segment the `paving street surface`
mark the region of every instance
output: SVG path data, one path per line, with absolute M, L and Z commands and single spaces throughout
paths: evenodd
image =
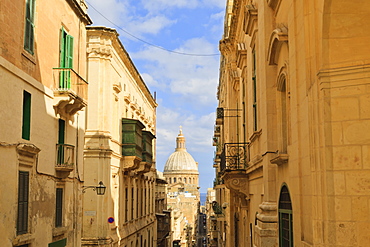
M 206 218 L 206 214 L 204 214 L 200 213 L 198 217 L 198 222 L 197 237 L 197 247 L 204 247 L 208 246 L 207 241 L 207 231 Z

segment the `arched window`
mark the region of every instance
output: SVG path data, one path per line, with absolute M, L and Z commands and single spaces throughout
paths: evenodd
M 183 181 L 182 180 L 182 178 L 179 178 L 179 182 Z
M 176 183 L 177 181 L 177 179 L 175 178 L 173 178 L 173 182 Z
M 169 178 L 169 182 L 171 185 L 171 178 Z
M 279 246 L 282 247 L 293 247 L 293 222 L 292 205 L 289 191 L 286 185 L 283 185 L 280 192 L 279 203 L 279 207 L 278 211 L 279 215 Z
M 184 177 L 184 183 L 188 182 L 187 181 L 186 177 L 185 179 Z
M 287 88 L 287 84 L 285 72 L 281 73 L 278 79 L 277 88 L 279 96 L 278 99 L 278 107 L 280 131 L 280 137 L 281 141 L 279 149 L 280 153 L 287 153 L 288 139 L 288 127 L 289 95 L 289 91 Z

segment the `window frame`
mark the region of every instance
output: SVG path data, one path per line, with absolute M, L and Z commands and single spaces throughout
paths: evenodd
M 63 213 L 64 195 L 64 189 L 62 188 L 56 188 L 56 199 L 55 216 L 55 226 L 56 228 L 64 226 L 63 225 Z
M 255 132 L 258 131 L 258 121 L 257 102 L 257 79 L 256 62 L 257 64 L 256 57 L 256 53 L 255 49 L 253 49 L 252 54 L 252 79 L 253 95 L 252 100 L 253 100 L 252 104 L 253 108 L 253 129 Z
M 278 212 L 279 234 L 279 246 L 281 247 L 286 246 L 284 241 L 289 241 L 287 242 L 289 246 L 289 247 L 293 247 L 294 246 L 293 237 L 293 222 L 292 203 L 289 190 L 287 185 L 283 184 L 280 190 L 279 203 Z M 287 194 L 287 198 L 283 198 L 283 193 Z M 285 226 L 283 220 L 288 223 L 288 227 Z M 286 232 L 288 235 L 288 239 L 284 236 Z M 288 201 L 283 201 L 283 200 L 287 200 Z M 285 220 L 288 219 L 288 221 Z
M 34 49 L 35 29 L 35 23 L 34 25 L 35 19 L 35 4 L 36 0 L 26 0 L 25 13 L 25 19 L 24 40 L 24 44 L 23 48 L 29 53 L 33 55 L 34 55 Z
M 23 92 L 23 101 L 22 120 L 22 139 L 29 140 L 30 140 L 31 122 L 31 93 L 30 93 L 25 90 Z
M 28 229 L 29 201 L 29 181 L 30 173 L 27 171 L 19 171 L 18 174 L 18 203 L 17 214 L 16 231 L 17 235 L 20 235 L 28 233 Z

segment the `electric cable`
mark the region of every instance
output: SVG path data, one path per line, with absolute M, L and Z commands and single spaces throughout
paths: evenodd
M 217 56 L 221 55 L 219 53 L 211 54 L 203 54 L 187 53 L 170 50 L 158 45 L 156 45 L 140 38 L 130 33 L 122 28 L 118 25 L 113 22 L 106 17 L 90 3 L 88 1 L 84 1 L 89 4 L 89 6 L 93 9 L 106 20 L 113 25 L 128 35 L 146 44 L 165 51 L 181 55 L 192 56 Z

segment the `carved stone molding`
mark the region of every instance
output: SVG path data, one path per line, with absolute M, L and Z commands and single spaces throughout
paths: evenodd
M 279 154 L 278 156 L 270 160 L 271 163 L 274 164 L 281 165 L 288 162 L 289 156 L 288 154 Z
M 81 110 L 87 105 L 85 101 L 80 97 L 72 93 L 68 93 L 68 97 L 62 96 L 62 99 L 59 100 L 57 104 L 53 106 L 56 114 L 68 118 L 71 116 L 75 115 L 77 112 Z M 57 101 L 58 100 L 59 96 L 56 96 Z
M 251 5 L 246 5 L 245 10 L 244 28 L 244 32 L 248 35 L 252 36 L 254 28 L 255 29 L 257 29 L 257 24 L 258 12 L 255 6 L 250 4 Z
M 149 172 L 151 167 L 152 167 L 152 163 L 148 162 L 140 162 L 140 164 L 137 170 L 135 171 L 139 174 L 143 174 Z
M 237 193 L 241 193 L 246 197 L 250 196 L 249 195 L 249 183 L 248 176 L 246 173 L 238 171 L 229 171 L 231 172 L 226 172 L 222 177 L 223 180 L 227 188 Z
M 89 58 L 97 57 L 100 58 L 108 59 L 112 57 L 111 49 L 108 47 L 97 47 L 93 48 L 89 47 L 88 49 L 87 47 L 87 53 Z
M 134 170 L 138 168 L 139 168 L 141 162 L 141 158 L 140 158 L 136 156 L 124 156 L 122 160 L 122 165 L 124 170 Z
M 236 60 L 237 66 L 238 68 L 242 69 L 247 66 L 247 47 L 245 43 L 239 43 L 237 46 L 237 62 Z
M 234 49 L 233 45 L 230 41 L 229 39 L 222 39 L 221 41 L 220 39 L 219 45 L 219 49 L 222 55 L 226 56 L 230 54 L 233 54 Z
M 18 145 L 17 146 L 17 150 L 19 163 L 20 165 L 29 166 L 33 166 L 33 165 L 35 162 L 37 154 L 40 152 L 40 149 L 34 145 L 32 144 L 23 143 Z
M 277 63 L 278 56 L 282 45 L 284 42 L 288 42 L 288 30 L 286 27 L 285 27 L 274 29 L 270 37 L 268 52 L 268 59 L 269 65 L 276 65 Z

